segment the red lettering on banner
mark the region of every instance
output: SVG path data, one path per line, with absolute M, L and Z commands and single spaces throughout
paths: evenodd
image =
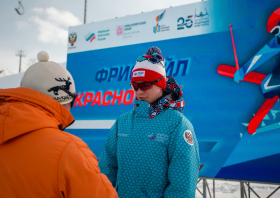
M 84 103 L 83 106 L 86 106 L 86 104 L 92 101 L 93 97 L 94 94 L 91 92 L 87 92 L 85 95 Z M 89 96 L 89 97 L 88 98 L 88 96 Z
M 77 96 L 75 101 L 74 102 L 74 107 L 80 107 L 85 106 L 92 101 L 91 106 L 94 106 L 96 103 L 98 106 L 121 105 L 122 103 L 125 105 L 129 105 L 133 102 L 134 98 L 134 91 L 131 89 L 126 91 L 124 90 L 120 90 L 118 94 L 118 91 L 107 91 L 103 94 L 102 95 L 101 91 L 95 93 L 95 96 L 93 92 L 89 92 L 77 93 Z
M 112 100 L 108 100 L 106 103 L 106 97 L 107 95 L 112 96 L 113 94 L 113 92 L 111 91 L 106 91 L 103 96 L 102 104 L 103 106 L 107 106 L 110 105 L 111 101 Z
M 123 104 L 125 105 L 129 105 L 133 102 L 134 96 L 134 91 L 132 90 L 127 90 L 124 95 L 123 100 Z M 127 102 L 127 97 L 130 93 L 130 97 L 128 101 Z
M 94 99 L 91 105 L 91 106 L 95 106 L 93 105 L 98 104 L 98 106 L 101 106 L 101 92 L 96 92 Z
M 77 105 L 77 102 L 79 107 L 83 106 L 81 101 L 82 97 L 83 99 L 84 93 L 79 94 L 78 92 L 77 95 L 77 96 L 74 103 L 74 107 L 78 106 Z
M 115 105 L 116 100 L 118 100 L 118 105 L 121 105 L 123 93 L 123 90 L 121 91 L 119 96 L 117 96 L 117 92 L 119 91 L 116 91 L 114 92 L 112 105 Z

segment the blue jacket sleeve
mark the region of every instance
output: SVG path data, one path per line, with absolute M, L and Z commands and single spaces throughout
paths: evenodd
M 116 121 L 112 128 L 104 147 L 99 161 L 99 167 L 101 172 L 106 175 L 111 182 L 114 187 L 115 187 L 116 183 L 118 166 L 117 159 L 117 121 Z
M 199 156 L 198 143 L 194 131 L 192 124 L 184 117 L 181 122 L 177 125 L 175 129 L 172 133 L 168 149 L 168 156 L 169 160 L 168 175 L 169 185 L 166 189 L 164 193 L 164 198 L 194 198 L 195 196 L 197 181 L 199 173 L 200 161 Z

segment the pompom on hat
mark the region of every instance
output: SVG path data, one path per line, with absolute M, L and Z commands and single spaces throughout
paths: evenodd
M 157 47 L 151 47 L 146 51 L 146 55 L 151 55 L 155 53 L 156 53 L 160 55 L 162 54 L 161 50 Z
M 47 52 L 42 51 L 38 53 L 37 58 L 39 62 L 29 67 L 26 71 L 24 75 L 21 80 L 21 87 L 25 87 L 34 90 L 51 97 L 57 101 L 62 104 L 66 104 L 74 101 L 76 94 L 75 86 L 74 81 L 70 73 L 64 68 L 60 65 L 56 63 L 49 60 L 49 56 Z
M 166 77 L 165 64 L 165 60 L 163 56 L 161 54 L 161 50 L 156 47 L 152 47 L 147 50 L 146 55 L 143 55 L 139 57 L 136 61 L 136 65 L 134 67 L 132 71 L 131 79 L 131 83 L 138 82 L 136 81 L 151 82 L 157 80 L 163 77 Z M 164 91 L 166 86 L 166 78 L 163 78 L 163 79 L 156 83 L 154 83 Z

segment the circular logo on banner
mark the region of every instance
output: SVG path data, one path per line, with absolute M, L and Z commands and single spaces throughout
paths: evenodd
M 188 144 L 193 145 L 194 143 L 193 142 L 193 138 L 192 134 L 190 130 L 186 130 L 183 134 L 184 139 Z

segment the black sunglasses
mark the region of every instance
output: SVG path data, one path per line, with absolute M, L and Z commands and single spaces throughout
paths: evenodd
M 145 91 L 153 87 L 154 84 L 158 82 L 164 78 L 166 77 L 164 75 L 163 77 L 154 81 L 150 82 L 134 83 L 130 83 L 130 84 L 132 87 L 134 91 L 138 91 L 139 87 L 142 91 Z

